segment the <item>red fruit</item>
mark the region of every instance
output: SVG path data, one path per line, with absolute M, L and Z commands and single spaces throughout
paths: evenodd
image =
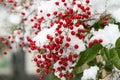
M 17 6 L 17 2 L 14 2 L 13 6 L 16 7 Z
M 91 12 L 89 11 L 86 13 L 89 15 L 91 15 Z
M 52 70 L 52 73 L 56 72 L 55 71 L 54 67 Z
M 41 58 L 41 55 L 37 55 L 38 58 Z
M 67 36 L 66 41 L 70 42 L 72 40 L 70 39 L 72 38 L 68 37 Z
M 6 55 L 7 53 L 8 52 L 4 51 L 3 54 Z
M 62 72 L 61 74 L 60 72 L 59 77 L 62 78 L 63 76 Z
M 12 3 L 14 1 L 12 0 L 8 0 L 9 3 Z
M 60 71 L 62 69 L 59 67 L 58 66 L 57 71 Z
M 63 49 L 60 49 L 60 53 L 62 54 L 63 53 Z
M 34 58 L 34 62 L 37 62 L 39 60 L 36 58 Z
M 50 58 L 52 57 L 51 54 L 47 54 L 47 57 Z
M 59 43 L 59 38 L 55 38 L 55 42 L 58 43 Z
M 68 75 L 68 78 L 73 78 L 73 74 L 72 73 Z
M 60 39 L 64 39 L 64 35 L 63 37 L 61 34 Z
M 12 49 L 12 46 L 9 46 L 9 49 Z
M 80 40 L 81 39 L 84 39 L 86 37 L 84 36 L 86 35 L 82 34 L 78 36 Z
M 75 5 L 76 3 L 77 2 L 73 1 L 72 4 Z
M 57 15 L 57 11 L 53 11 L 55 12 L 52 14 Z
M 95 43 L 97 43 L 100 42 L 96 39 L 95 38 L 93 42 Z
M 63 2 L 65 2 L 65 0 L 60 0 Z
M 107 25 L 107 21 L 103 21 L 102 23 L 103 25 Z
M 51 42 L 53 39 L 53 38 L 49 33 L 47 36 L 47 40 L 48 38 Z
M 44 77 L 41 73 L 40 78 L 41 79 L 45 78 Z
M 73 26 L 69 26 L 70 30 L 73 30 Z
M 48 12 L 47 17 L 50 17 L 50 13 L 49 14 Z
M 70 46 L 69 43 L 66 43 L 65 46 L 68 47 Z
M 87 7 L 86 10 L 90 10 L 90 7 Z
M 93 43 L 91 42 L 89 42 L 88 46 L 91 47 L 92 47 Z
M 102 42 L 104 41 L 101 39 L 99 39 L 100 44 Z
M 55 2 L 55 3 L 58 7 L 59 3 L 59 2 Z
M 22 15 L 25 16 L 25 12 L 21 12 Z
M 75 58 L 79 57 L 78 56 L 78 54 L 74 53 L 73 56 Z
M 106 21 L 109 20 L 109 17 L 105 17 L 104 21 L 105 19 Z
M 91 0 L 86 0 L 87 5 L 90 1 Z
M 71 63 L 73 61 L 72 58 L 72 54 L 69 54 L 68 59 Z
M 46 58 L 46 54 L 42 54 L 42 56 L 45 60 Z
M 40 69 L 36 69 L 36 72 L 39 73 L 40 71 Z
M 67 6 L 66 2 L 65 4 L 64 2 L 64 6 Z
M 74 48 L 77 49 L 80 47 L 76 44 L 75 46 L 74 44 Z
M 75 32 L 73 31 L 71 31 L 71 35 L 75 35 Z
M 47 68 L 45 71 L 45 74 L 48 74 L 49 72 L 49 70 Z

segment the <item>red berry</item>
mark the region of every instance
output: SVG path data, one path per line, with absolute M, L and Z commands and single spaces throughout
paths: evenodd
M 102 42 L 104 41 L 101 39 L 99 39 L 100 44 Z
M 7 53 L 8 52 L 4 51 L 3 54 L 6 55 Z
M 37 55 L 38 58 L 41 58 L 41 55 Z
M 93 43 L 91 42 L 89 42 L 88 46 L 91 47 L 92 47 Z
M 60 49 L 60 53 L 62 54 L 63 53 L 63 49 Z
M 75 35 L 75 32 L 73 31 L 71 31 L 71 35 Z
M 34 62 L 37 62 L 39 60 L 36 58 L 34 58 Z
M 103 21 L 102 23 L 103 25 L 107 25 L 107 21 Z
M 91 15 L 91 12 L 89 11 L 86 13 L 89 15 Z
M 75 58 L 79 57 L 78 56 L 78 54 L 74 53 L 73 56 Z
M 43 79 L 45 77 L 42 75 L 40 75 L 40 79 Z
M 58 7 L 59 3 L 59 2 L 55 2 L 55 3 Z
M 22 15 L 25 16 L 25 12 L 21 12 Z
M 53 11 L 55 12 L 52 14 L 57 15 L 57 11 Z
M 65 0 L 60 0 L 63 2 L 65 2 Z
M 50 13 L 49 14 L 48 12 L 47 17 L 50 17 Z
M 68 47 L 70 46 L 69 43 L 66 43 L 65 46 Z
M 104 21 L 105 19 L 106 21 L 109 20 L 109 17 L 105 17 Z
M 86 0 L 87 5 L 90 1 L 91 0 Z
M 76 43 L 74 46 L 75 49 L 78 49 L 79 47 Z
M 95 43 L 98 43 L 98 40 L 96 39 L 95 38 L 93 42 Z
M 40 69 L 36 69 L 36 72 L 39 73 L 40 71 Z
M 70 39 L 72 38 L 68 37 L 67 36 L 66 41 L 70 42 L 72 40 Z
M 62 78 L 63 76 L 62 72 L 61 74 L 60 72 L 59 77 Z
M 14 1 L 12 0 L 8 0 L 9 3 L 12 3 Z

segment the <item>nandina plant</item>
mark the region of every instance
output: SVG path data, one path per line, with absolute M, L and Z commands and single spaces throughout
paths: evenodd
M 1 42 L 1 44 L 4 44 L 9 50 L 13 49 L 11 45 L 15 42 L 16 42 L 20 43 L 16 46 L 21 47 L 27 47 L 28 50 L 35 53 L 34 62 L 35 62 L 37 67 L 36 72 L 38 73 L 41 80 L 45 78 L 44 74 L 45 75 L 50 75 L 49 79 L 52 80 L 89 80 L 94 79 L 92 80 L 107 79 L 112 79 L 114 74 L 113 72 L 119 70 L 120 68 L 120 35 L 120 25 L 119 20 L 114 17 L 115 14 L 113 14 L 109 11 L 105 10 L 110 7 L 106 4 L 110 2 L 106 0 L 102 1 L 105 5 L 105 9 L 102 11 L 95 12 L 97 11 L 94 6 L 95 5 L 94 0 L 60 0 L 51 0 L 46 2 L 42 1 L 41 0 L 40 5 L 36 6 L 38 7 L 34 6 L 35 10 L 29 12 L 29 14 L 28 15 L 27 11 L 31 10 L 32 5 L 36 5 L 32 2 L 30 2 L 28 7 L 28 5 L 22 5 L 22 6 L 24 10 L 22 10 L 18 13 L 21 15 L 22 19 L 12 35 L 6 36 L 0 38 Z M 10 10 L 15 11 L 18 6 L 16 1 L 12 0 L 8 0 L 9 5 L 3 4 L 6 6 L 11 6 Z M 30 28 L 26 28 L 25 25 L 29 23 L 31 23 Z M 24 36 L 28 31 L 33 33 L 26 36 Z M 5 52 L 4 50 L 3 54 L 7 54 L 6 50 Z M 22 2 L 27 4 L 26 0 Z M 16 37 L 18 40 L 18 37 L 20 41 L 16 41 Z M 32 15 L 32 18 L 28 17 Z

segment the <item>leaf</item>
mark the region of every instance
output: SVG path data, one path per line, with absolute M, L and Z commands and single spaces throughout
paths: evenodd
M 120 48 L 120 36 L 116 41 L 115 46 L 116 48 Z
M 120 57 L 120 49 L 116 49 L 118 53 L 119 59 Z
M 116 23 L 114 23 L 118 25 L 118 28 L 120 32 L 120 22 Z
M 91 47 L 86 49 L 85 51 L 81 52 L 79 56 L 80 56 L 80 57 L 76 66 L 76 68 L 80 67 L 85 63 L 90 61 L 94 59 L 99 51 L 102 47 L 102 45 L 98 43 L 95 44 Z
M 99 29 L 103 29 L 104 27 L 104 25 L 100 23 L 102 22 L 100 21 L 99 21 L 95 23 L 91 28 L 93 27 L 97 32 Z
M 104 67 L 107 72 L 112 72 L 113 67 L 112 64 L 106 64 L 105 67 Z
M 120 70 L 120 56 L 119 58 L 118 53 L 116 49 L 115 48 L 111 48 L 113 49 L 110 49 L 110 55 L 112 62 L 116 68 Z
M 104 48 L 101 49 L 101 54 L 103 58 L 107 64 L 110 63 L 110 54 L 108 49 L 104 47 Z
M 107 72 L 111 72 L 112 70 L 112 64 L 110 60 L 110 53 L 108 49 L 104 47 L 104 48 L 101 49 L 101 54 L 102 56 L 105 61 L 105 63 L 106 63 L 104 67 Z

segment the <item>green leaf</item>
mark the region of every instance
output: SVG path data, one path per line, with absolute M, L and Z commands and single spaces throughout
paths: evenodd
M 107 72 L 112 72 L 113 67 L 112 64 L 106 64 L 104 67 Z
M 120 36 L 116 41 L 115 46 L 116 48 L 120 48 Z
M 120 56 L 119 58 L 118 53 L 116 49 L 115 48 L 111 48 L 113 49 L 110 49 L 110 55 L 112 62 L 114 65 L 114 66 L 120 70 Z
M 120 32 L 120 22 L 116 23 L 114 23 L 118 25 L 119 30 Z
M 93 26 L 90 27 L 93 28 L 97 31 L 100 29 L 103 29 L 104 27 L 104 25 L 100 22 L 102 21 L 100 21 L 96 22 Z
M 98 43 L 95 44 L 91 47 L 86 49 L 85 51 L 81 52 L 79 56 L 80 56 L 80 57 L 76 66 L 76 68 L 80 67 L 85 63 L 90 61 L 94 59 L 99 51 L 102 47 L 102 45 Z
M 101 54 L 106 63 L 106 64 L 110 63 L 110 54 L 108 49 L 104 47 L 104 48 L 101 49 Z
M 107 72 L 112 72 L 112 67 L 113 69 L 112 64 L 110 60 L 111 58 L 110 57 L 110 53 L 108 49 L 104 47 L 104 48 L 101 49 L 101 54 L 103 58 L 104 59 L 106 64 L 105 65 L 104 67 Z
M 119 59 L 120 57 L 120 49 L 116 49 L 118 53 Z

